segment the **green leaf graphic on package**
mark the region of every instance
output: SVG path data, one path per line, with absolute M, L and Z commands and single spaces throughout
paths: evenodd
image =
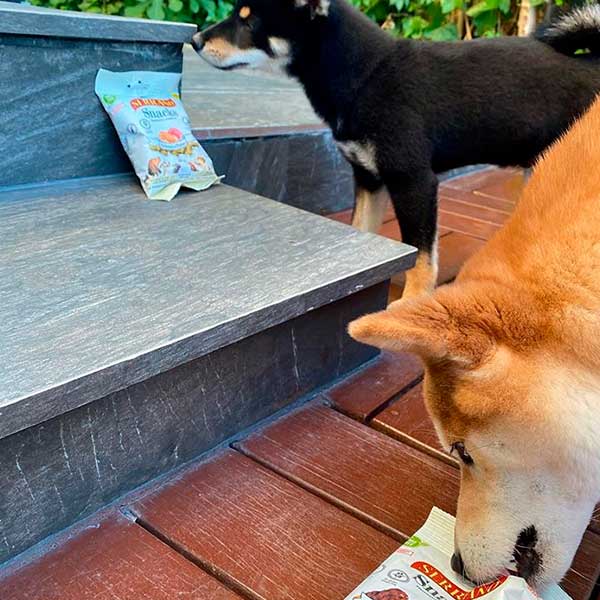
M 415 535 L 412 535 L 404 544 L 404 546 L 411 548 L 425 547 L 429 545 L 428 543 L 422 540 L 419 536 Z
M 113 104 L 116 100 L 116 96 L 114 95 L 109 95 L 105 94 L 102 98 L 105 104 L 109 105 L 109 106 Z

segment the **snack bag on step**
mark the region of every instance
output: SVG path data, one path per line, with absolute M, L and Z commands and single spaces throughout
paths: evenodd
M 467 581 L 454 572 L 450 565 L 451 558 L 454 548 L 454 518 L 437 508 L 433 508 L 425 524 L 349 595 L 344 600 L 477 600 L 481 598 L 488 600 L 539 600 L 540 598 L 524 579 L 511 575 L 507 575 L 487 584 L 476 586 Z M 570 598 L 557 584 L 544 591 L 542 595 L 543 600 L 570 600 Z
M 216 175 L 211 160 L 192 134 L 189 120 L 179 95 L 181 75 L 177 73 L 147 72 L 142 71 L 116 72 L 100 69 L 96 77 L 95 91 L 113 123 L 125 150 L 129 157 L 148 197 L 154 199 L 171 200 L 182 186 L 197 190 L 205 189 L 221 179 Z

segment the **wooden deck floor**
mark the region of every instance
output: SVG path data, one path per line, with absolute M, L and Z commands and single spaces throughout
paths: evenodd
M 439 254 L 440 266 L 438 284 L 445 283 L 453 279 L 464 261 L 481 247 L 502 225 L 511 213 L 517 201 L 524 184 L 524 176 L 522 170 L 489 168 L 472 174 L 450 180 L 441 184 L 439 190 Z M 380 234 L 395 240 L 401 240 L 400 229 L 389 204 Z M 394 281 L 391 291 L 391 300 L 399 298 L 404 284 L 403 275 L 399 275 Z M 347 210 L 329 216 L 342 222 L 350 223 L 352 210 Z
M 453 513 L 460 479 L 456 463 L 440 451 L 420 396 L 421 367 L 411 355 L 384 355 L 313 400 L 216 453 L 146 488 L 56 538 L 40 550 L 0 570 L 0 599 L 5 600 L 134 600 L 214 599 L 331 600 L 343 598 L 407 537 L 420 526 L 434 504 Z M 484 224 L 489 233 L 500 224 L 482 218 L 475 206 L 494 212 L 500 222 L 509 212 L 496 207 L 514 202 L 510 191 L 519 174 L 492 172 L 445 184 L 442 194 L 458 206 L 443 204 L 442 224 L 452 221 L 459 229 L 447 230 L 442 240 L 453 236 L 456 241 L 445 247 L 456 249 L 441 256 L 448 274 L 484 237 L 482 224 L 471 229 L 470 221 Z M 593 521 L 563 586 L 575 600 L 599 600 L 597 582 L 600 575 L 600 522 Z

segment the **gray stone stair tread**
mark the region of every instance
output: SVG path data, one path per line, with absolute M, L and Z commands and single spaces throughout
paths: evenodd
M 136 41 L 184 43 L 188 41 L 197 29 L 196 25 L 122 17 L 110 16 L 93 13 L 84 13 L 46 8 L 0 1 L 0 33 L 85 39 L 104 39 L 124 41 Z
M 199 193 L 183 192 L 170 203 L 146 200 L 136 180 L 127 176 L 4 192 L 0 204 L 0 437 L 43 421 L 258 332 L 381 281 L 413 264 L 413 248 L 374 235 L 360 233 L 345 225 L 224 185 Z
M 190 46 L 184 46 L 183 86 L 183 100 L 198 137 L 216 137 L 221 130 L 235 137 L 242 136 L 265 135 L 265 131 L 252 132 L 252 129 L 263 128 L 271 129 L 275 133 L 282 133 L 282 128 L 292 131 L 297 128 L 325 129 L 322 121 L 315 113 L 299 84 L 286 76 L 251 70 L 221 71 L 212 67 L 198 57 Z

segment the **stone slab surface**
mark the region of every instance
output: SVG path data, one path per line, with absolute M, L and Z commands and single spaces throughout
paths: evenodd
M 3 251 L 0 257 L 0 437 L 69 410 L 389 278 L 392 274 L 409 267 L 415 258 L 411 247 L 373 235 L 360 233 L 345 225 L 222 185 L 200 193 L 182 193 L 171 203 L 147 201 L 137 182 L 127 177 L 94 182 L 86 181 L 71 185 L 69 193 L 60 185 L 4 194 L 0 203 L 0 237 Z
M 212 67 L 196 55 L 191 46 L 184 46 L 184 68 L 183 99 L 194 127 L 200 137 L 222 136 L 219 130 L 230 130 L 239 129 L 238 134 L 230 137 L 240 137 L 245 135 L 256 136 L 251 130 L 255 128 L 290 128 L 309 125 L 317 129 L 324 128 L 322 121 L 314 112 L 299 83 L 281 73 L 268 73 L 253 70 L 221 71 Z
M 183 43 L 188 41 L 197 29 L 196 25 L 149 20 L 61 10 L 0 1 L 0 36 L 5 33 L 32 36 L 84 39 L 130 41 L 140 41 L 160 43 Z
M 353 342 L 345 330 L 346 323 L 359 315 L 385 307 L 388 285 L 380 284 L 310 312 L 98 400 L 0 440 L 0 482 L 0 563 L 136 487 L 196 457 L 320 386 L 325 385 L 372 358 L 377 353 L 374 348 Z
M 181 72 L 182 56 L 180 43 L 124 42 L 44 37 L 0 33 L 0 109 L 2 113 L 0 140 L 3 167 L 0 173 L 0 197 L 4 187 L 126 172 L 131 171 L 131 165 L 123 150 L 114 128 L 94 92 L 95 78 L 99 67 L 117 71 L 144 70 Z M 0 31 L 3 17 L 0 13 Z
M 227 184 L 318 214 L 329 214 L 354 205 L 354 182 L 350 166 L 339 152 L 329 130 L 316 131 L 302 131 L 289 134 L 268 135 L 264 137 L 256 137 L 229 139 L 212 138 L 200 141 L 211 157 L 218 172 L 224 174 Z

